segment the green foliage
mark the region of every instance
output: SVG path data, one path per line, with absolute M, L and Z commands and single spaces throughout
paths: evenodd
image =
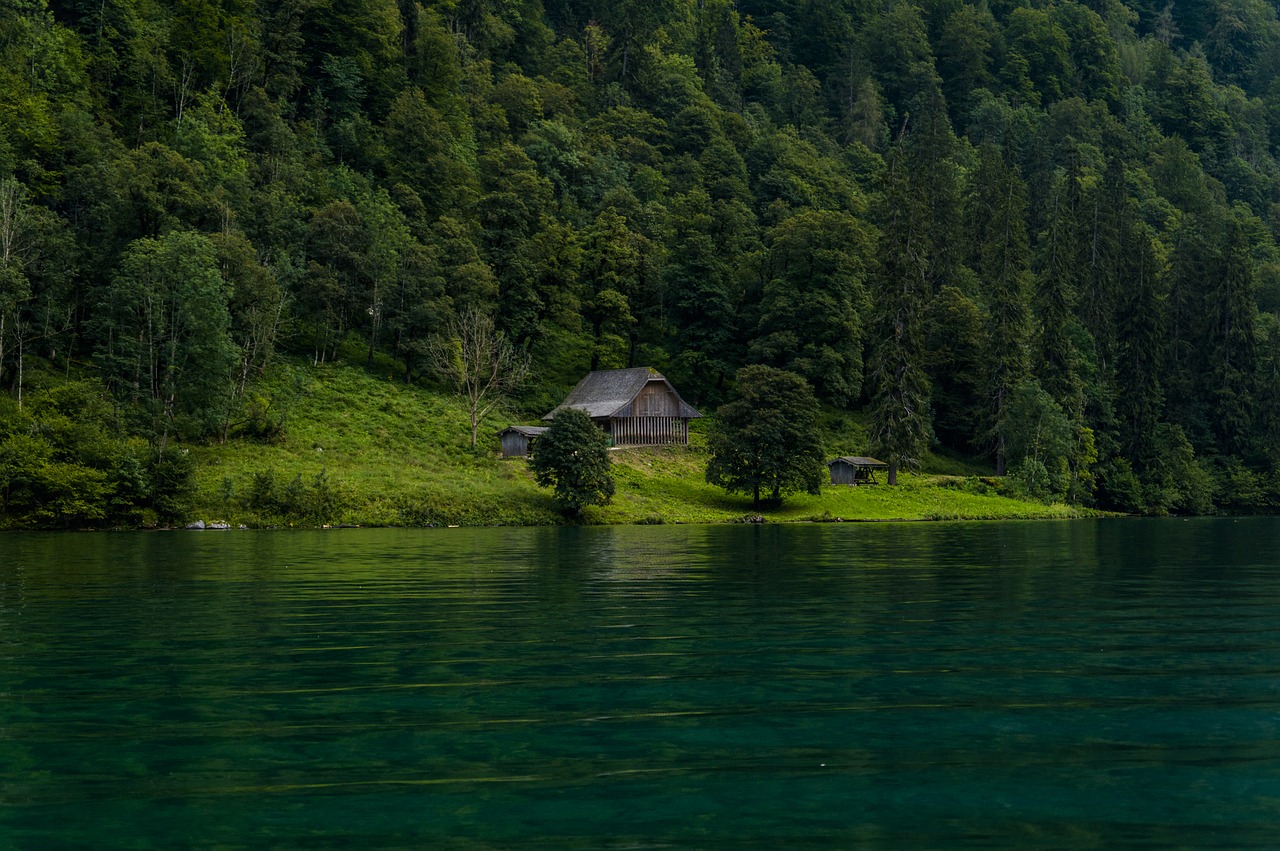
M 859 396 L 863 378 L 863 329 L 867 298 L 865 282 L 871 251 L 869 228 L 847 213 L 807 210 L 781 222 L 765 237 L 769 243 L 757 335 L 751 344 L 752 359 L 799 374 L 812 384 L 821 397 L 837 404 L 846 404 Z
M 711 457 L 706 468 L 706 481 L 733 493 L 752 494 L 754 506 L 759 507 L 762 493 L 777 504 L 784 494 L 794 492 L 819 493 L 826 470 L 818 425 L 818 406 L 809 383 L 796 374 L 761 365 L 743 367 L 736 375 L 737 399 L 719 408 L 708 441 Z
M 0 407 L 0 527 L 20 526 L 52 528 L 172 522 L 183 517 L 194 489 L 194 467 L 186 450 L 172 445 L 159 451 L 138 439 L 124 439 L 115 434 L 101 387 L 91 382 L 75 382 L 34 393 L 23 410 L 7 406 Z
M 1157 426 L 1152 457 L 1147 462 L 1144 472 L 1144 502 L 1148 512 L 1161 514 L 1171 512 L 1206 514 L 1213 511 L 1213 501 L 1217 487 L 1211 474 L 1196 460 L 1193 448 L 1180 427 L 1172 424 L 1164 423 Z
M 930 389 L 925 367 L 925 327 L 924 304 L 929 287 L 928 272 L 935 254 L 929 231 L 929 188 L 916 182 L 902 145 L 892 153 L 885 177 L 883 229 L 875 287 L 870 366 L 872 451 L 889 463 L 888 484 L 896 485 L 899 466 L 916 467 L 930 440 L 928 410 Z
M 997 473 L 1003 475 L 1008 459 L 1008 438 L 1005 409 L 1015 388 L 1026 378 L 1028 368 L 1027 347 L 1030 337 L 1030 302 L 1029 248 L 1026 230 L 1026 188 L 1015 166 L 991 143 L 982 147 L 971 206 L 974 234 L 974 265 L 983 282 L 987 317 L 987 366 L 989 386 L 988 395 L 993 404 L 989 412 Z
M 48 385 L 86 377 L 110 388 L 112 411 L 69 411 L 49 449 L 47 475 L 24 465 L 9 486 L 34 524 L 159 520 L 145 477 L 147 452 L 246 437 L 285 446 L 285 398 L 271 378 L 278 357 L 305 353 L 314 367 L 351 357 L 413 386 L 426 375 L 429 341 L 466 310 L 487 313 L 537 376 L 516 401 L 539 416 L 588 368 L 654 364 L 701 406 L 728 398 L 733 372 L 751 362 L 799 373 L 825 402 L 871 422 L 879 451 L 899 459 L 975 451 L 1014 471 L 1006 408 L 1021 385 L 1037 381 L 1070 424 L 1066 468 L 1035 453 L 1055 496 L 1088 503 L 1096 466 L 1103 503 L 1156 512 L 1267 505 L 1205 484 L 1210 467 L 1267 490 L 1280 465 L 1280 381 L 1275 350 L 1280 260 L 1280 160 L 1274 144 L 1280 120 L 1280 18 L 1261 0 L 1180 3 L 737 2 L 346 2 L 337 4 L 16 2 L 5 6 L 0 64 L 0 388 L 23 414 Z M 444 516 L 435 495 L 419 494 L 404 516 Z M 96 434 L 90 456 L 69 450 L 76 425 Z
M 554 505 L 563 513 L 580 517 L 587 506 L 608 504 L 615 492 L 615 484 L 611 473 L 607 439 L 586 413 L 576 409 L 565 409 L 558 412 L 550 427 L 534 444 L 529 464 L 538 486 L 554 488 Z
M 251 474 L 248 487 L 239 506 L 251 512 L 262 522 L 315 525 L 335 522 L 342 514 L 343 489 L 333 481 L 324 467 L 307 482 L 300 472 L 281 486 L 274 469 L 256 470 Z M 224 484 L 221 491 L 225 492 L 229 489 Z M 229 497 L 223 502 L 231 503 Z
M 214 433 L 225 417 L 231 389 L 230 381 L 236 352 L 229 335 L 230 321 L 225 284 L 218 270 L 213 245 L 207 238 L 188 232 L 173 232 L 159 239 L 141 239 L 130 245 L 95 317 L 99 361 L 114 395 L 149 415 L 150 430 L 166 435 L 173 431 L 199 438 Z
M 1001 430 L 1006 436 L 1009 463 L 1026 486 L 1028 493 L 1037 498 L 1053 496 L 1060 499 L 1067 496 L 1071 484 L 1070 471 L 1075 443 L 1071 425 L 1063 410 L 1037 382 L 1027 380 L 1015 388 L 1002 414 Z
M 1131 513 L 1143 513 L 1146 509 L 1146 503 L 1143 496 L 1141 483 L 1127 458 L 1119 457 L 1111 460 L 1101 466 L 1099 493 L 1101 505 L 1107 509 Z

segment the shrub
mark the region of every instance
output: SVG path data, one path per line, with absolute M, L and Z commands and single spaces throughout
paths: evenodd
M 537 440 L 529 463 L 537 483 L 543 487 L 553 487 L 555 507 L 563 513 L 583 518 L 583 511 L 587 506 L 608 504 L 615 492 L 615 484 L 610 472 L 607 439 L 584 412 L 572 408 L 558 412 L 549 429 Z

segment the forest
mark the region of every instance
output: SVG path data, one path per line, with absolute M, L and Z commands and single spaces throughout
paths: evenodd
M 0 0 L 0 503 L 30 524 L 128 521 L 140 507 L 175 516 L 191 462 L 181 447 L 229 440 L 272 441 L 281 429 L 265 377 L 279 360 L 394 362 L 398 381 L 438 388 L 428 360 L 433 339 L 465 312 L 488 314 L 533 368 L 514 404 L 538 417 L 589 369 L 653 365 L 704 411 L 733 399 L 735 371 L 759 363 L 806 378 L 825 407 L 866 422 L 871 452 L 908 468 L 928 450 L 976 456 L 1045 497 L 1131 513 L 1265 512 L 1280 503 L 1280 20 L 1262 0 L 453 0 Z

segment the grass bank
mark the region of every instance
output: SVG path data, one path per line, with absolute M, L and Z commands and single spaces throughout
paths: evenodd
M 564 522 L 552 509 L 549 492 L 536 486 L 524 459 L 499 459 L 494 431 L 514 420 L 502 414 L 485 424 L 481 448 L 471 450 L 466 412 L 456 399 L 413 388 L 354 366 L 281 367 L 268 390 L 275 406 L 263 416 L 281 426 L 279 437 L 269 442 L 236 441 L 191 450 L 197 468 L 197 491 L 191 518 L 253 526 L 308 525 L 548 525 Z M 903 475 L 899 487 L 827 486 L 819 496 L 792 495 L 777 507 L 754 511 L 748 498 L 728 495 L 703 481 L 706 455 L 696 432 L 689 447 L 629 448 L 612 452 L 617 493 L 611 505 L 588 511 L 588 523 L 721 523 L 759 514 L 769 521 L 1058 518 L 1084 516 L 1091 512 L 1063 505 L 1047 505 L 1008 498 L 974 475 Z M 956 462 L 939 459 L 932 467 L 956 473 Z

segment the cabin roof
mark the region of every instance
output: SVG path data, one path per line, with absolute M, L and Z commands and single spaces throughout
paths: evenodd
M 627 369 L 592 371 L 578 383 L 560 405 L 545 416 L 544 420 L 552 420 L 558 411 L 568 408 L 583 410 L 592 418 L 608 418 L 618 414 L 631 403 L 650 382 L 662 382 L 676 397 L 679 403 L 679 417 L 689 419 L 701 417 L 701 413 L 684 401 L 666 378 L 649 366 Z
M 828 462 L 828 467 L 840 462 L 843 462 L 855 467 L 880 468 L 887 469 L 889 465 L 882 461 L 870 457 L 862 456 L 840 456 Z
M 512 425 L 496 433 L 500 436 L 505 434 L 514 432 L 529 437 L 536 437 L 541 435 L 547 431 L 549 427 L 537 426 Z

